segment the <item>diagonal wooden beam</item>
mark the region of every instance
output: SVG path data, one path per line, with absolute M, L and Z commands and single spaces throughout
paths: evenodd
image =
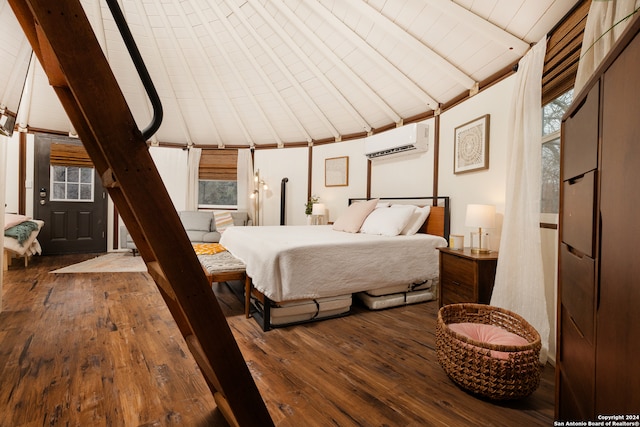
M 215 374 L 206 377 L 218 405 L 231 425 L 268 426 L 273 423 L 217 301 L 149 153 L 148 148 L 121 92 L 78 0 L 51 2 L 47 0 L 8 0 L 11 5 L 64 107 L 103 180 L 135 241 L 143 247 L 145 261 L 154 271 L 173 292 L 170 296 L 159 287 L 163 297 L 173 299 L 179 308 L 168 306 L 173 315 L 179 319 L 181 331 L 188 341 L 196 359 L 202 361 L 202 371 Z

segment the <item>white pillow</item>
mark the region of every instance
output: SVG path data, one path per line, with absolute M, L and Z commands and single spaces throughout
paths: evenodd
M 400 234 L 410 219 L 415 209 L 415 206 L 401 206 L 394 208 L 386 208 L 374 209 L 365 220 L 360 229 L 360 232 L 366 234 L 372 234 L 390 236 L 396 236 Z
M 345 212 L 336 219 L 333 225 L 333 229 L 337 231 L 343 231 L 352 233 L 356 233 L 358 232 L 366 217 L 375 209 L 378 199 L 370 199 L 372 200 L 361 202 L 356 202 L 350 205 Z
M 422 226 L 428 217 L 430 213 L 430 206 L 420 207 L 415 207 L 412 215 L 408 222 L 400 234 L 403 235 L 415 235 Z M 395 208 L 403 205 L 391 205 Z

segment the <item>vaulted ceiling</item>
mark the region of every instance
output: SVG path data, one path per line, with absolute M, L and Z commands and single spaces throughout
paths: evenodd
M 282 146 L 344 140 L 428 116 L 434 110 L 474 91 L 486 80 L 515 63 L 571 9 L 577 0 L 123 0 L 119 2 L 161 98 L 165 119 L 151 142 L 222 146 Z M 80 0 L 141 129 L 151 121 L 152 110 L 105 0 Z M 35 57 L 20 105 L 17 123 L 33 128 L 75 133 Z M 15 67 L 23 53 L 19 27 L 6 0 L 0 0 L 0 96 L 7 96 L 9 89 L 22 86 Z

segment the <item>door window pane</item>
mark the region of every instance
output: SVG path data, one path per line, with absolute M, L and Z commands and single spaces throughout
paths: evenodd
M 94 184 L 94 169 L 90 168 L 71 166 L 62 166 L 56 165 L 51 167 L 51 201 L 72 201 L 93 202 Z

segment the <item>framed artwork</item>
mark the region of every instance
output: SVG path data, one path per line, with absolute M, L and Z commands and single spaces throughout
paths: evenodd
M 344 157 L 325 158 L 325 187 L 348 186 L 348 178 L 349 156 L 342 156 Z
M 454 174 L 458 174 L 485 169 L 489 168 L 489 115 L 487 114 L 455 128 L 454 135 Z

